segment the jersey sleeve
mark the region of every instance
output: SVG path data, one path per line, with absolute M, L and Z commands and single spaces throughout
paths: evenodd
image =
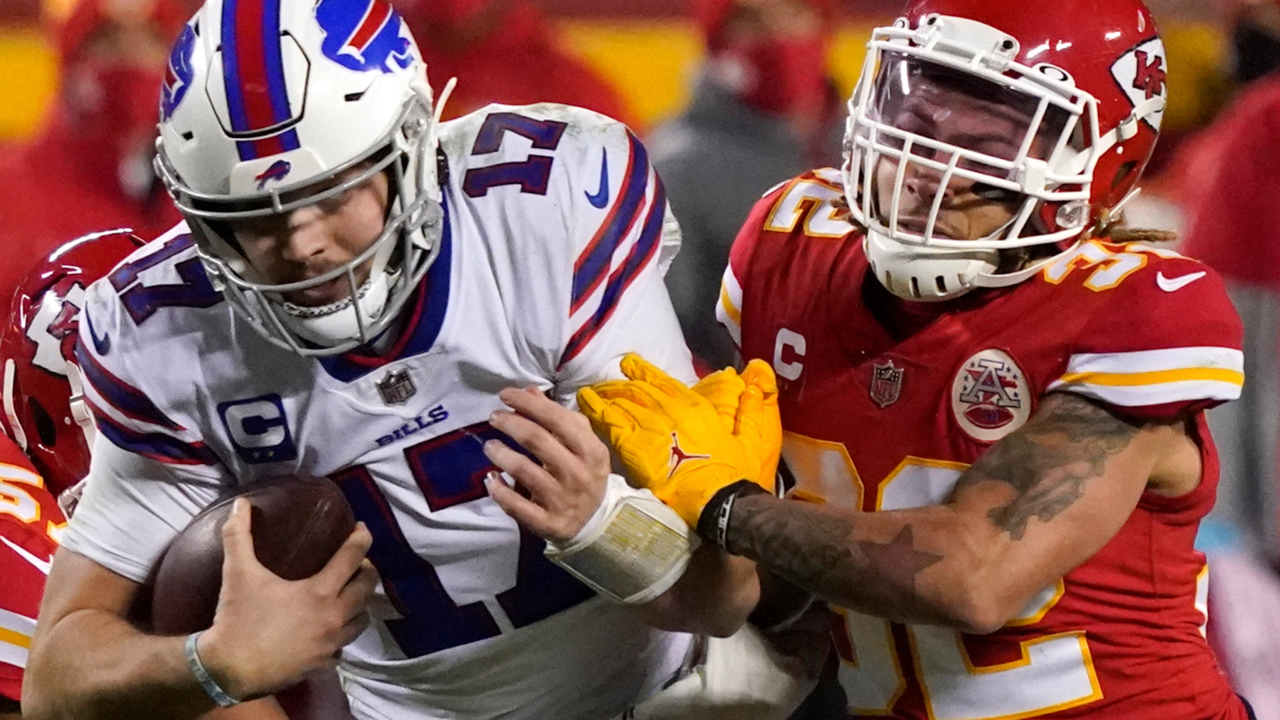
M 88 481 L 64 540 L 64 546 L 123 576 L 141 582 L 172 537 L 231 482 L 225 468 L 190 421 L 181 421 L 153 383 L 160 374 L 181 372 L 178 368 L 144 367 L 139 360 L 138 348 L 163 341 L 143 334 L 140 324 L 111 282 L 116 273 L 91 285 L 81 313 L 76 357 L 85 383 L 85 398 L 93 414 L 96 430 Z M 165 253 L 163 241 L 157 241 L 129 259 L 138 266 L 146 266 L 146 252 Z M 189 392 L 199 394 L 194 377 Z M 144 354 L 153 357 L 165 355 L 164 351 Z
M 44 486 L 44 481 L 8 437 L 0 436 L 0 695 L 19 702 L 22 676 L 27 663 L 29 646 L 37 623 L 37 613 L 49 569 L 65 520 L 52 495 Z
M 835 302 L 831 287 L 824 284 L 840 258 L 837 250 L 854 230 L 845 217 L 840 206 L 843 197 L 839 172 L 831 168 L 819 168 L 804 173 L 767 191 L 752 209 L 731 248 L 728 266 L 723 276 L 716 311 L 717 318 L 726 328 L 743 358 L 770 357 L 772 338 L 765 336 L 769 321 L 785 315 L 793 327 L 798 320 L 813 317 L 808 307 L 819 300 Z
M 697 378 L 663 279 L 681 243 L 680 227 L 670 209 L 661 180 L 649 162 L 647 150 L 636 136 L 619 123 L 594 114 L 586 123 L 598 129 L 584 136 L 588 140 L 566 147 L 568 158 L 578 155 L 581 170 L 566 174 L 567 211 L 575 217 L 571 269 L 563 296 L 567 321 L 561 331 L 561 348 L 555 370 L 556 394 L 567 401 L 578 387 L 610 377 L 621 377 L 618 362 L 627 352 L 635 352 L 687 383 Z M 603 157 L 611 158 L 606 169 Z
M 1101 264 L 1091 280 L 1095 288 L 1082 287 L 1085 321 L 1062 375 L 1051 382 L 1047 389 L 1073 392 L 1101 401 L 1124 413 L 1144 419 L 1157 419 L 1202 409 L 1238 398 L 1243 382 L 1243 327 L 1218 275 L 1202 264 L 1169 251 L 1133 246 Z M 1125 263 L 1138 265 L 1127 275 Z
M 465 142 L 445 141 L 447 154 L 466 163 L 462 193 L 482 222 L 510 240 L 489 242 L 494 252 L 506 255 L 493 261 L 514 338 L 543 376 L 551 380 L 557 400 L 569 401 L 580 386 L 619 375 L 618 362 L 625 353 L 636 352 L 685 381 L 695 380 L 692 363 L 662 278 L 680 245 L 680 231 L 643 143 L 621 123 L 585 109 L 545 103 L 520 107 L 491 105 L 458 122 L 471 124 L 470 130 L 449 132 Z

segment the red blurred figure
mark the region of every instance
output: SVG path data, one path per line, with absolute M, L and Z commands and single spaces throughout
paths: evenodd
M 420 44 L 420 49 L 438 93 L 451 76 L 459 80 L 444 111 L 446 119 L 463 115 L 492 102 L 511 104 L 554 102 L 583 107 L 632 125 L 631 118 L 616 90 L 585 63 L 560 49 L 555 40 L 552 29 L 539 9 L 527 0 L 400 0 L 394 3 Z
M 169 45 L 191 12 L 180 0 L 82 0 L 68 20 L 54 31 L 61 64 L 61 87 L 40 134 L 29 142 L 7 147 L 0 155 L 0 176 L 5 179 L 6 191 L 0 195 L 0 250 L 6 259 L 0 272 L 0 300 L 7 303 L 24 272 L 60 243 L 85 233 L 109 228 L 130 227 L 145 236 L 154 236 L 181 219 L 151 171 L 158 101 Z
M 706 71 L 714 82 L 730 92 L 742 103 L 763 113 L 785 118 L 797 133 L 808 140 L 833 107 L 825 61 L 838 11 L 833 0 L 701 0 L 694 7 L 695 17 L 703 32 L 708 57 Z M 834 142 L 825 157 L 811 159 L 819 161 L 835 159 Z M 840 98 L 835 98 L 835 111 L 840 112 Z
M 826 57 L 838 11 L 834 0 L 698 0 L 693 11 L 704 38 L 707 55 L 694 85 L 690 105 L 679 115 L 656 127 L 646 139 L 654 166 L 663 179 L 672 209 L 683 230 L 683 245 L 666 276 L 667 287 L 699 371 L 707 371 L 733 364 L 737 355 L 731 339 L 716 325 L 714 311 L 719 292 L 716 280 L 724 270 L 734 238 L 755 202 L 770 188 L 813 167 L 837 163 L 844 120 L 841 101 L 826 71 Z

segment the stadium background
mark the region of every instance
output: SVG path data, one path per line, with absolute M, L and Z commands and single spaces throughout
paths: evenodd
M 691 79 L 703 51 L 697 27 L 689 16 L 689 0 L 541 0 L 537 3 L 550 15 L 563 46 L 586 61 L 617 87 L 640 133 L 683 108 L 687 101 Z M 1166 117 L 1166 130 L 1176 131 L 1201 125 L 1213 115 L 1225 98 L 1224 67 L 1227 48 L 1222 29 L 1221 11 L 1213 0 L 1149 0 L 1168 46 L 1170 107 Z M 28 137 L 36 130 L 57 83 L 56 54 L 42 28 L 42 21 L 66 16 L 76 0 L 0 0 L 0 142 Z M 844 15 L 827 61 L 832 76 L 846 96 L 855 82 L 869 29 L 894 16 L 901 3 L 896 0 L 844 0 L 841 4 Z M 447 78 L 432 77 L 438 88 Z

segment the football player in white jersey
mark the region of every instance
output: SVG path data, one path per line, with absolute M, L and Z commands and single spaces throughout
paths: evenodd
M 210 0 L 187 25 L 172 52 L 161 104 L 157 168 L 187 221 L 138 251 L 86 292 L 77 355 L 98 430 L 87 487 L 50 575 L 24 688 L 24 709 L 33 717 L 188 717 L 278 689 L 336 658 L 354 715 L 361 718 L 604 718 L 623 711 L 680 677 L 695 646 L 691 632 L 728 635 L 738 627 L 759 594 L 752 565 L 696 545 L 692 532 L 646 492 L 599 480 L 565 504 L 545 503 L 558 522 L 548 542 L 517 525 L 488 494 L 493 439 L 515 444 L 491 422 L 504 388 L 529 386 L 566 403 L 578 388 L 613 374 L 623 353 L 641 350 L 677 378 L 694 379 L 661 277 L 680 237 L 643 147 L 622 125 L 594 113 L 556 105 L 494 106 L 442 125 L 418 51 L 398 15 L 380 0 Z M 200 510 L 232 487 L 267 479 L 325 475 L 340 485 L 362 523 L 323 571 L 308 580 L 286 583 L 257 564 L 243 502 L 226 525 L 223 587 L 213 627 L 186 638 L 147 636 L 127 624 L 124 615 L 165 544 Z M 580 458 L 604 477 L 600 448 L 579 447 Z M 642 533 L 652 551 L 628 556 L 627 532 Z

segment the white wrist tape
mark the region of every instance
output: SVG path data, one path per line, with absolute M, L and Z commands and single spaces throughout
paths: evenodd
M 657 499 L 650 491 L 631 488 L 621 476 L 612 473 L 608 479 L 605 496 L 595 514 L 575 537 L 563 544 L 548 543 L 545 552 L 547 557 L 596 591 L 615 601 L 633 604 L 645 603 L 667 591 L 681 576 L 700 541 L 677 513 Z

